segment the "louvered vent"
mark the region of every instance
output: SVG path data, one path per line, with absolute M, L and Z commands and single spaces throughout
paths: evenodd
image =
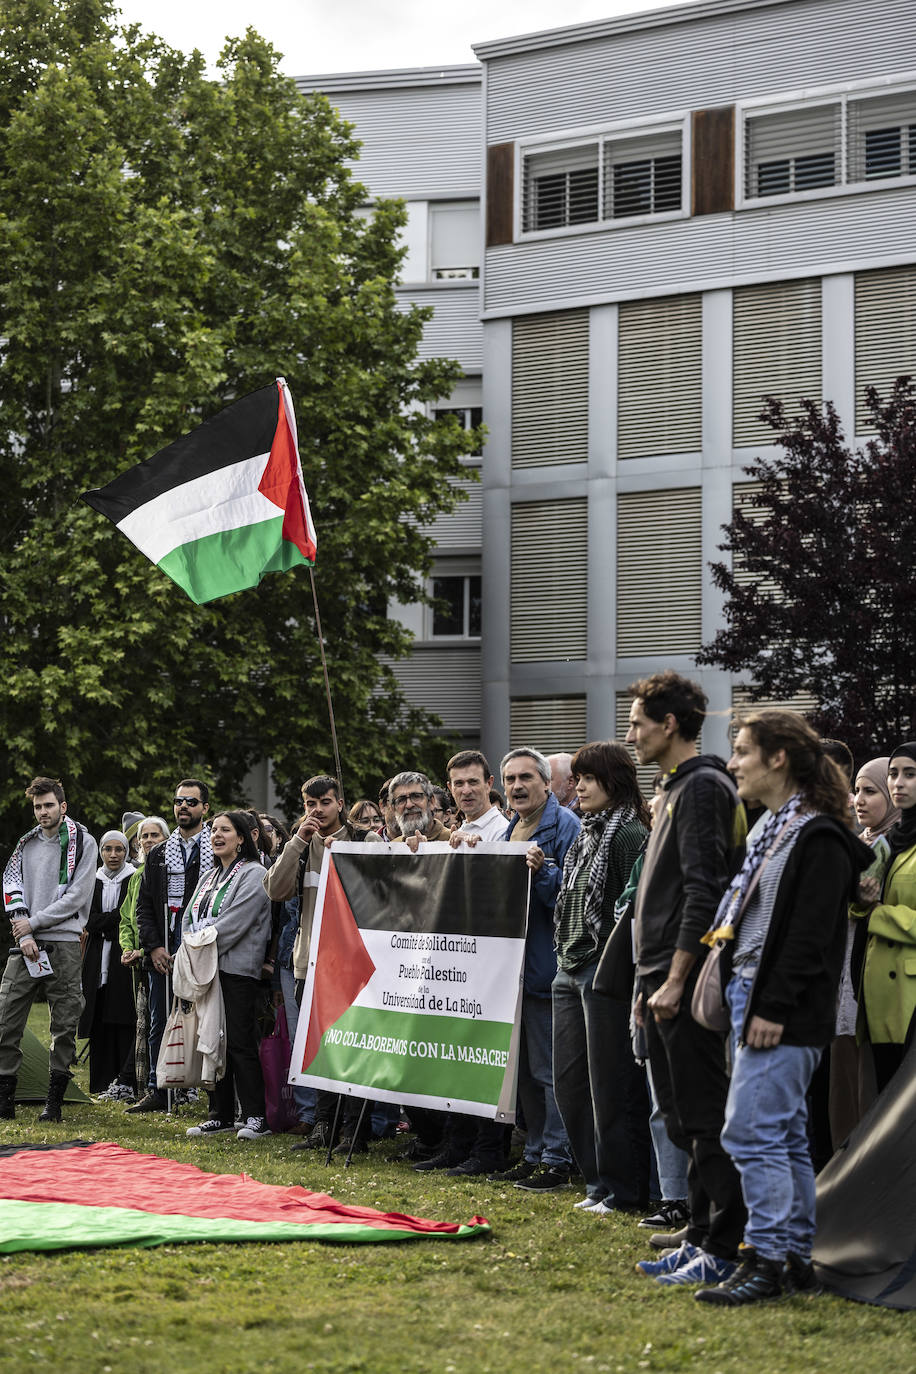
M 573 752 L 586 741 L 586 698 L 582 696 L 564 697 L 537 699 L 513 698 L 510 703 L 510 748 L 534 747 L 544 754 L 559 752 Z
M 631 138 L 608 140 L 604 148 L 604 217 L 609 220 L 679 211 L 682 205 L 682 131 L 678 129 Z
M 618 379 L 618 457 L 622 459 L 700 451 L 702 443 L 702 324 L 701 297 L 697 294 L 622 303 L 619 309 Z
M 762 578 L 756 573 L 749 570 L 740 553 L 733 553 L 732 558 L 732 568 L 735 579 L 739 587 L 747 587 L 754 586 L 759 594 L 778 604 L 784 600 L 784 593 L 772 580 Z M 768 506 L 760 506 L 752 504 L 752 497 L 761 490 L 760 483 L 739 483 L 733 487 L 733 509 L 739 511 L 754 525 L 759 526 L 771 516 L 772 508 Z
M 848 180 L 852 182 L 871 181 L 916 174 L 916 90 L 911 90 L 859 99 L 849 99 L 847 104 Z
M 408 702 L 436 714 L 442 719 L 444 728 L 465 735 L 480 735 L 480 646 L 455 646 L 446 647 L 415 647 L 409 658 L 402 660 L 383 659 L 391 668 L 402 685 Z
M 527 155 L 524 160 L 523 177 L 523 230 L 538 231 L 597 221 L 599 217 L 598 181 L 599 177 L 599 144 L 593 143 L 570 148 L 554 149 Z
M 790 698 L 784 699 L 768 699 L 752 702 L 749 687 L 734 687 L 732 691 L 732 708 L 734 712 L 763 710 L 767 709 L 776 710 L 793 711 L 805 715 L 817 709 L 818 704 L 817 699 L 812 693 L 803 691 Z
M 842 177 L 842 113 L 840 101 L 759 115 L 748 115 L 745 119 L 745 196 L 750 199 L 799 193 L 840 184 Z
M 540 467 L 559 463 L 586 462 L 588 454 L 588 397 L 589 315 L 585 310 L 524 317 L 513 321 L 512 370 L 512 466 L 518 468 Z
M 822 396 L 822 320 L 820 279 L 813 278 L 790 282 L 770 283 L 735 289 L 733 298 L 734 442 L 736 447 L 773 443 L 773 431 L 759 419 L 764 395 L 773 395 L 784 401 L 791 414 L 800 397 L 819 401 Z
M 856 429 L 858 433 L 865 433 L 872 424 L 864 399 L 864 390 L 870 384 L 886 398 L 893 383 L 901 375 L 916 376 L 916 265 L 857 274 L 855 281 L 855 363 Z
M 701 537 L 701 491 L 698 487 L 620 494 L 618 500 L 617 597 L 617 653 L 620 657 L 692 653 L 701 643 L 702 542 Z
M 515 663 L 540 661 L 583 660 L 587 655 L 587 503 L 585 497 L 567 500 L 514 503 L 511 510 L 511 660 Z

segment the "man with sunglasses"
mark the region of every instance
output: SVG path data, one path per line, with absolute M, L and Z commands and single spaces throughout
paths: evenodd
M 168 840 L 152 849 L 146 861 L 139 890 L 136 910 L 139 935 L 148 962 L 150 1020 L 149 1039 L 150 1070 L 146 1095 L 126 1111 L 135 1114 L 166 1110 L 168 1096 L 156 1086 L 156 1066 L 167 1014 L 167 980 L 181 936 L 181 915 L 194 892 L 201 875 L 212 867 L 209 830 L 203 823 L 209 809 L 209 788 L 196 778 L 185 778 L 176 785 L 173 798 L 173 812 L 177 826 Z

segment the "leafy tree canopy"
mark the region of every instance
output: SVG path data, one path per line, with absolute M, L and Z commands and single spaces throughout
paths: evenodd
M 255 590 L 199 608 L 78 497 L 190 430 L 234 399 L 285 374 L 295 398 L 303 466 L 319 536 L 317 579 L 347 790 L 353 795 L 405 764 L 436 766 L 432 718 L 406 707 L 392 673 L 375 656 L 404 654 L 409 638 L 386 614 L 388 599 L 419 600 L 432 544 L 422 527 L 455 503 L 449 479 L 481 437 L 427 418 L 428 402 L 448 394 L 461 372 L 452 362 L 416 360 L 426 311 L 399 307 L 393 287 L 401 256 L 402 202 L 378 203 L 371 218 L 359 212 L 369 196 L 346 167 L 360 147 L 324 96 L 304 96 L 278 72 L 278 53 L 252 30 L 224 47 L 218 83 L 206 79 L 200 54 L 185 56 L 134 26 L 121 28 L 109 0 L 0 0 L 0 410 L 0 467 L 5 511 L 0 570 L 4 671 L 0 680 L 0 810 L 13 830 L 24 819 L 22 788 L 38 770 L 64 777 L 75 813 L 96 826 L 109 825 L 125 805 L 159 810 L 182 772 L 202 770 L 223 800 L 237 799 L 252 761 L 270 756 L 291 807 L 302 776 L 334 768 L 307 573 L 269 577 Z
M 860 451 L 848 447 L 833 405 L 804 401 L 799 417 L 789 418 L 780 402 L 769 397 L 764 415 L 781 451 L 774 459 L 757 459 L 744 471 L 757 486 L 726 527 L 722 549 L 732 554 L 732 564 L 711 564 L 714 583 L 727 594 L 726 625 L 697 656 L 697 661 L 752 674 L 754 699 L 784 699 L 810 691 L 820 705 L 809 717 L 822 734 L 846 741 L 858 763 L 887 752 L 895 743 L 916 737 L 916 697 L 912 647 L 916 640 L 916 603 L 911 562 L 916 548 L 916 390 L 910 378 L 902 377 L 884 401 L 873 387 L 866 391 L 874 436 Z

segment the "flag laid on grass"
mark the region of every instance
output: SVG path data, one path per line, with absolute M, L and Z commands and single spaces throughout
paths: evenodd
M 456 851 L 443 842 L 424 843 L 415 855 L 404 846 L 338 842 L 324 856 L 311 938 L 309 963 L 290 1071 L 290 1081 L 369 1098 L 459 1112 L 509 1122 L 514 1121 L 522 983 L 529 885 L 524 845 L 501 842 L 482 843 L 473 850 Z
M 316 539 L 301 471 L 293 403 L 284 378 L 248 395 L 168 447 L 124 473 L 103 488 L 85 492 L 82 499 L 106 517 L 199 604 L 257 585 L 265 574 L 315 562 Z
M 326 1194 L 312 1193 L 301 1187 L 261 1184 L 247 1176 L 208 1174 L 195 1166 L 133 1151 L 115 1144 L 74 1141 L 57 1146 L 9 1146 L 0 1148 L 0 1253 L 116 1245 L 151 1246 L 176 1242 L 315 1241 L 373 1243 L 426 1237 L 463 1239 L 490 1231 L 488 1222 L 475 1216 L 467 1224 L 440 1222 L 339 1203 Z

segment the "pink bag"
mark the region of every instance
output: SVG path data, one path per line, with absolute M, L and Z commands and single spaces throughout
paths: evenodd
M 293 1092 L 293 1086 L 287 1081 L 292 1049 L 288 1033 L 285 1009 L 281 1006 L 276 1011 L 275 1024 L 271 1035 L 262 1039 L 259 1046 L 259 1057 L 264 1085 L 265 1103 L 267 1124 L 273 1133 L 282 1133 L 288 1131 L 298 1123 L 298 1111 Z

